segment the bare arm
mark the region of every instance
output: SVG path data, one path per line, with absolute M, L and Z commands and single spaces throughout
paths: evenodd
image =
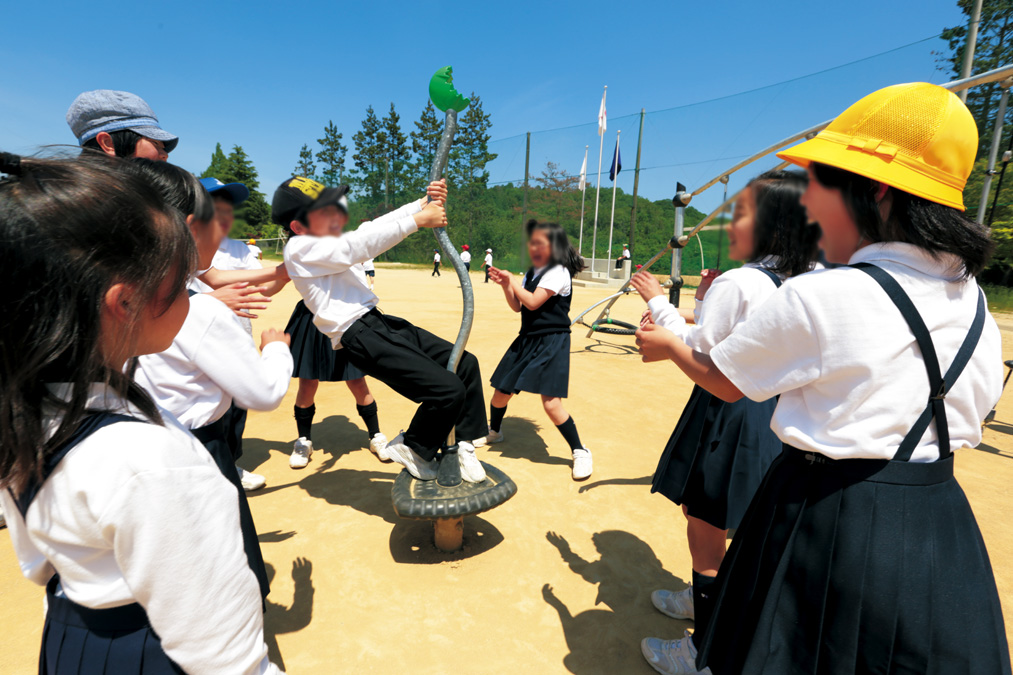
M 201 281 L 215 289 L 231 284 L 245 282 L 254 285 L 266 284 L 283 278 L 289 279 L 284 264 L 280 264 L 275 267 L 267 267 L 257 270 L 232 270 L 228 271 L 218 270 L 212 267 L 199 277 Z
M 511 289 L 518 303 L 529 310 L 536 310 L 555 294 L 551 291 L 545 288 L 536 288 L 534 292 L 530 292 L 525 289 L 519 277 L 511 277 Z
M 678 310 L 679 313 L 687 323 L 695 323 L 695 315 L 694 310 L 680 307 Z
M 716 366 L 708 355 L 693 350 L 671 332 L 654 324 L 648 324 L 636 332 L 636 341 L 644 362 L 652 362 L 668 359 L 673 361 L 692 381 L 719 398 L 727 402 L 734 402 L 742 398 L 743 394 Z

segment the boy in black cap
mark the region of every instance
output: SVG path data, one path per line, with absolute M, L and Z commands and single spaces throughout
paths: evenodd
M 385 449 L 389 458 L 403 465 L 418 480 L 433 480 L 437 474 L 436 453 L 456 426 L 458 440 L 462 477 L 469 482 L 482 482 L 486 474 L 475 454 L 473 439 L 484 438 L 488 432 L 479 363 L 472 353 L 463 354 L 456 374 L 445 369 L 453 344 L 399 318 L 383 314 L 377 309 L 378 297 L 370 290 L 361 263 L 383 253 L 419 229 L 446 226 L 444 205 L 447 194 L 445 181 L 429 183 L 427 194 L 433 201 L 427 204 L 425 197 L 373 221 L 362 223 L 356 231 L 342 234 L 348 219 L 347 186 L 329 188 L 308 178 L 296 177 L 284 182 L 275 193 L 272 205 L 272 219 L 292 233 L 283 254 L 290 277 L 314 316 L 314 325 L 331 339 L 334 348 L 344 350 L 349 363 L 420 405 L 408 429 L 397 436 Z

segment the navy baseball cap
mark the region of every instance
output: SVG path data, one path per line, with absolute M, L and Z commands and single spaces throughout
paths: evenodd
M 95 90 L 82 93 L 73 102 L 67 112 L 66 119 L 69 126 L 81 145 L 103 132 L 111 133 L 117 131 L 128 129 L 146 138 L 163 142 L 166 151 L 171 152 L 178 143 L 178 137 L 163 130 L 154 112 L 144 100 L 132 93 L 112 90 Z
M 272 221 L 288 230 L 292 221 L 303 220 L 308 212 L 333 205 L 348 214 L 347 194 L 350 189 L 347 184 L 336 187 L 327 187 L 316 181 L 305 177 L 297 176 L 284 181 L 277 189 L 272 200 Z
M 249 189 L 244 184 L 236 182 L 226 184 L 214 177 L 200 178 L 200 182 L 208 192 L 214 195 L 215 192 L 221 191 L 227 194 L 234 205 L 238 205 L 250 197 L 250 193 Z

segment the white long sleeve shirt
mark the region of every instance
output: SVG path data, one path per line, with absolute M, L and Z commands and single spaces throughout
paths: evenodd
M 420 202 L 413 202 L 373 221 L 362 223 L 356 230 L 337 236 L 320 237 L 301 235 L 291 237 L 284 250 L 284 262 L 293 284 L 314 316 L 314 323 L 318 329 L 330 338 L 335 349 L 340 348 L 340 338 L 349 327 L 378 304 L 378 298 L 369 288 L 362 263 L 388 250 L 418 229 L 413 216 L 421 210 Z
M 689 325 L 665 296 L 657 296 L 647 303 L 656 324 L 673 332 L 694 350 L 707 354 L 753 314 L 777 289 L 772 280 L 759 269 L 765 261 L 759 261 L 724 273 L 715 279 L 695 312 L 695 325 Z
M 135 380 L 164 408 L 172 412 L 187 429 L 197 429 L 218 420 L 227 411 L 234 400 L 239 407 L 250 410 L 268 411 L 277 408 L 288 389 L 293 369 L 293 360 L 288 346 L 280 342 L 269 343 L 260 354 L 232 311 L 223 303 L 205 293 L 190 297 L 190 310 L 184 324 L 169 349 L 161 353 L 139 357 Z
M 23 520 L 7 490 L 0 491 L 0 501 L 23 575 L 34 583 L 44 586 L 55 571 L 60 574 L 61 589 L 71 601 L 94 610 L 139 603 L 144 609 L 168 656 L 190 674 L 273 674 L 282 672 L 268 661 L 259 584 L 249 567 L 243 546 L 235 488 L 223 477 L 204 447 L 166 411 L 163 425 L 132 422 L 114 423 L 95 432 L 70 451 L 44 483 Z M 109 410 L 145 419 L 141 412 L 99 385 L 94 385 L 87 408 Z M 58 420 L 51 416 L 48 420 L 51 434 Z
M 927 404 L 930 394 L 924 361 L 911 330 L 884 290 L 861 270 L 842 268 L 816 271 L 791 279 L 730 336 L 709 352 L 716 366 L 749 398 L 758 401 L 781 395 L 770 426 L 781 440 L 803 450 L 818 452 L 832 458 L 863 458 L 890 459 Z M 975 280 L 960 280 L 961 262 L 949 254 L 937 260 L 923 250 L 908 243 L 871 244 L 857 251 L 850 263 L 872 262 L 890 273 L 912 300 L 930 332 L 943 374 L 949 367 L 975 316 L 979 289 Z M 952 450 L 979 445 L 982 421 L 1002 392 L 1001 335 L 993 318 L 988 315 L 976 350 L 945 399 Z M 936 428 L 932 422 L 909 461 L 930 462 L 939 458 Z

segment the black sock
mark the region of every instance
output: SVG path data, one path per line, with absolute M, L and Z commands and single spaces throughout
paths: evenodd
M 370 440 L 380 432 L 376 401 L 364 406 L 356 404 L 356 408 L 358 413 L 366 425 Z
M 694 570 L 692 574 L 694 609 L 694 622 L 693 643 L 698 649 L 701 645 L 709 621 L 713 613 L 716 602 L 715 594 L 717 593 L 717 577 L 706 576 L 700 574 Z
M 506 412 L 507 406 L 500 407 L 496 407 L 490 404 L 490 419 L 489 426 L 490 430 L 497 432 L 501 431 L 502 422 Z
M 557 428 L 569 444 L 572 450 L 581 449 L 583 446 L 580 440 L 578 432 L 572 416 L 563 423 L 557 426 Z
M 311 441 L 311 431 L 313 419 L 315 415 L 315 404 L 311 404 L 310 406 L 305 408 L 294 405 L 294 414 L 297 426 L 297 430 L 300 438 L 304 438 Z

